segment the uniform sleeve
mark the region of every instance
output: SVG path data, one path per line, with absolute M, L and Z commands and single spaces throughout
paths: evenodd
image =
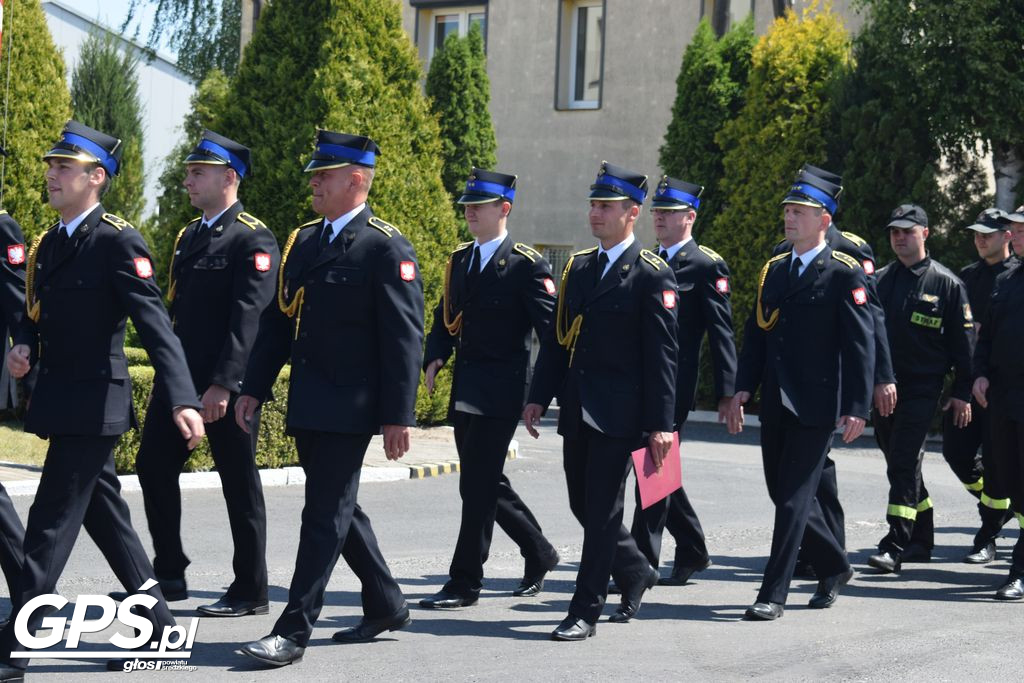
M 290 318 L 281 311 L 276 301 L 272 301 L 262 312 L 251 351 L 248 358 L 241 390 L 241 394 L 255 397 L 261 401 L 271 400 L 273 384 L 290 355 L 293 331 L 293 324 Z
M 844 279 L 844 289 L 840 293 L 840 335 L 841 380 L 840 415 L 860 417 L 867 420 L 870 410 L 874 380 L 875 346 L 874 324 L 870 307 L 870 297 L 867 293 L 868 282 L 864 271 L 858 268 L 848 270 L 848 277 Z
M 381 425 L 415 425 L 415 406 L 423 350 L 424 302 L 422 281 L 413 246 L 403 237 L 396 235 L 386 241 L 380 251 L 375 276 L 375 296 L 376 322 L 380 347 L 380 392 L 378 414 Z
M 643 295 L 643 308 L 641 312 L 642 377 L 643 385 L 642 429 L 646 432 L 662 431 L 669 432 L 673 431 L 678 353 L 677 322 L 678 291 L 674 273 L 670 268 L 663 267 L 648 276 L 646 290 Z
M 541 337 L 547 329 L 552 318 L 555 304 L 555 286 L 550 267 L 547 261 L 543 258 L 539 258 L 531 264 L 531 277 L 526 287 L 521 290 L 524 305 L 529 316 L 533 330 Z
M 966 289 L 959 279 L 951 281 L 949 302 L 945 310 L 943 324 L 945 332 L 945 341 L 951 364 L 954 370 L 954 378 L 951 388 L 951 397 L 969 402 L 971 396 L 972 380 L 972 352 L 975 342 L 974 321 L 969 315 L 970 310 Z
M 557 300 L 556 298 L 556 312 L 552 314 L 546 327 L 540 334 L 540 348 L 528 392 L 527 403 L 539 404 L 546 410 L 557 393 L 561 389 L 568 369 L 569 351 L 557 342 Z M 580 268 L 576 268 L 562 276 L 570 279 L 569 283 L 563 280 L 563 291 L 567 291 L 572 278 L 579 277 Z
M 716 260 L 707 272 L 707 276 L 700 285 L 703 290 L 699 298 L 703 316 L 706 322 L 709 347 L 712 356 L 713 374 L 716 399 L 733 395 L 735 391 L 737 360 L 733 331 L 730 298 L 731 285 L 729 268 L 723 260 Z
M 0 254 L 0 306 L 3 312 L 3 319 L 12 335 L 25 316 L 25 288 L 27 249 L 22 231 L 17 222 L 8 215 L 1 215 L 0 220 Z
M 247 362 L 258 328 L 260 315 L 274 297 L 280 254 L 276 240 L 269 229 L 259 228 L 251 231 L 246 228 L 240 262 L 236 264 L 232 288 L 232 302 L 227 336 L 213 371 L 211 382 L 233 391 L 240 390 Z M 196 387 L 201 391 L 205 391 L 206 387 Z
M 153 276 L 152 260 L 141 234 L 127 227 L 111 238 L 112 246 L 109 267 L 113 270 L 112 280 L 116 295 L 133 322 L 156 372 L 154 390 L 167 405 L 200 408 L 180 341 L 172 330 L 169 317 L 162 301 L 162 296 Z
M 866 278 L 866 290 L 868 294 L 868 303 L 873 323 L 872 331 L 875 354 L 875 361 L 873 371 L 873 378 L 874 384 L 890 384 L 896 382 L 886 330 L 884 310 L 881 305 L 877 290 L 875 260 L 872 248 L 866 243 L 860 245 L 851 241 L 853 254 L 849 254 L 857 259 L 864 271 Z
M 992 347 L 992 330 L 997 307 L 990 304 L 987 309 L 984 319 L 980 321 L 980 328 L 977 333 L 977 338 L 972 357 L 972 378 L 984 377 L 988 378 L 990 367 L 990 359 Z M 1002 277 L 996 279 L 992 292 L 993 299 L 999 289 Z
M 764 374 L 766 351 L 766 334 L 756 322 L 756 309 L 752 309 L 745 324 L 744 331 L 742 349 L 739 355 L 735 391 L 748 393 L 753 397 L 757 390 Z
M 455 338 L 448 331 L 444 323 L 444 307 L 446 303 L 443 293 L 434 310 L 433 319 L 431 329 L 426 339 L 423 361 L 423 370 L 434 360 L 440 360 L 445 364 L 454 352 Z

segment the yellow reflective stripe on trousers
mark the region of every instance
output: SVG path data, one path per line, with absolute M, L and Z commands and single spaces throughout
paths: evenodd
M 1014 513 L 1021 528 L 1022 529 L 1024 529 L 1024 516 L 1020 513 Z
M 966 489 L 973 492 L 982 491 L 984 487 L 984 481 L 982 476 L 976 482 L 970 483 L 964 482 L 963 484 Z
M 922 501 L 916 506 L 916 510 L 918 513 L 923 512 L 932 508 L 933 504 L 930 498 L 930 496 Z
M 903 518 L 913 521 L 917 516 L 917 510 L 914 508 L 906 506 L 893 504 L 889 504 L 887 508 L 887 516 L 891 516 Z
M 1009 509 L 1010 501 L 1008 498 L 1000 499 L 994 499 L 982 492 L 980 499 L 980 503 L 992 509 L 1001 510 L 1005 510 Z

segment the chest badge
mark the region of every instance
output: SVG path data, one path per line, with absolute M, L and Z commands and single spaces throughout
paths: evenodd
M 401 261 L 400 266 L 399 273 L 402 280 L 405 281 L 410 282 L 414 280 L 416 276 L 416 269 L 414 261 Z
M 259 252 L 254 255 L 254 261 L 255 269 L 260 272 L 265 272 L 271 270 L 272 263 L 271 254 Z
M 25 262 L 25 249 L 23 244 L 16 244 L 7 246 L 7 259 L 9 264 L 14 265 L 19 265 Z
M 136 273 L 140 278 L 147 279 L 153 276 L 153 272 L 152 264 L 149 259 L 144 257 L 138 257 L 133 260 Z
M 664 308 L 669 309 L 674 309 L 676 305 L 677 297 L 677 293 L 673 290 L 664 290 L 662 293 L 662 301 Z

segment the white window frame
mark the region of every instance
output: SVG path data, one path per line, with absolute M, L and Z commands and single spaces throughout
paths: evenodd
M 437 17 L 447 15 L 458 15 L 459 19 L 457 34 L 461 37 L 465 37 L 468 33 L 470 25 L 470 15 L 483 13 L 485 25 L 484 39 L 486 44 L 486 24 L 489 18 L 486 4 L 476 6 L 462 6 L 443 8 L 433 8 L 427 11 L 428 35 L 427 52 L 427 64 L 432 59 L 435 52 Z
M 603 86 L 604 21 L 604 0 L 574 0 L 565 5 L 571 15 L 569 22 L 569 55 L 568 66 L 569 70 L 566 82 L 567 91 L 564 99 L 566 108 L 571 109 L 600 109 Z M 576 99 L 579 20 L 579 12 L 580 8 L 598 8 L 602 10 L 602 29 L 599 34 L 601 46 L 598 57 L 599 82 L 597 99 L 589 100 L 580 100 Z

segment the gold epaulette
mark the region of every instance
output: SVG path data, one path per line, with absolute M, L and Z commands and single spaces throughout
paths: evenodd
M 285 267 L 287 259 L 299 233 L 302 229 L 318 221 L 311 221 L 293 230 L 289 236 L 282 251 L 282 257 L 278 273 L 278 304 L 280 311 L 290 318 L 295 318 L 296 322 L 295 331 L 295 338 L 298 338 L 299 327 L 301 320 L 301 309 L 304 297 L 304 287 L 299 287 L 291 301 L 287 302 L 287 292 L 285 292 Z
M 859 247 L 864 247 L 867 243 L 864 239 L 854 233 L 845 231 L 841 231 L 841 234 Z
M 598 246 L 593 247 L 578 251 L 572 254 L 572 256 L 576 256 L 588 254 L 598 250 Z
M 716 252 L 710 248 L 703 245 L 699 245 L 698 247 L 700 251 L 701 251 L 709 257 L 714 261 L 724 261 L 724 259 Z
M 833 251 L 831 256 L 835 259 L 845 264 L 852 269 L 861 269 L 861 264 L 856 259 L 842 252 L 837 251 Z
M 319 223 L 324 219 L 322 218 L 317 218 L 306 222 L 300 225 L 298 229 L 309 227 Z
M 108 213 L 104 213 L 101 217 L 102 221 L 107 223 L 120 231 L 126 228 L 133 228 L 132 225 L 123 219 L 115 215 Z
M 236 218 L 237 220 L 251 229 L 256 230 L 261 227 L 266 227 L 265 224 L 253 215 L 243 211 L 238 214 Z
M 565 293 L 571 268 L 576 255 L 590 254 L 598 248 L 594 247 L 573 254 L 568 260 L 563 270 L 558 294 L 556 312 L 556 337 L 558 344 L 569 351 L 570 356 L 568 365 L 571 367 L 573 361 L 576 342 L 580 333 L 583 322 L 583 315 L 578 313 L 570 324 L 567 318 L 567 313 L 565 309 Z
M 27 260 L 25 299 L 27 316 L 34 322 L 38 322 L 40 315 L 40 304 L 35 298 L 34 286 L 37 256 L 39 248 L 44 237 L 59 226 L 59 221 L 35 238 L 30 248 Z
M 473 240 L 472 241 L 465 242 L 458 244 L 452 251 L 452 255 L 460 251 L 464 250 L 474 244 Z
M 539 258 L 543 258 L 541 254 L 530 246 L 523 243 L 518 242 L 514 244 L 513 249 L 528 259 L 532 262 L 536 262 Z
M 762 330 L 769 331 L 774 327 L 777 322 L 779 316 L 779 312 L 776 308 L 767 319 L 764 316 L 764 311 L 762 303 L 762 296 L 763 288 L 767 275 L 772 263 L 789 258 L 792 252 L 787 251 L 772 258 L 767 262 L 762 269 L 759 280 L 756 304 L 756 321 L 758 325 Z
M 180 241 L 184 233 L 188 227 L 201 218 L 195 218 L 178 231 L 175 239 L 170 258 L 168 280 L 168 291 L 167 298 L 168 302 L 173 302 L 176 290 L 176 282 L 173 276 L 174 263 Z
M 368 220 L 369 225 L 375 228 L 390 238 L 396 233 L 400 235 L 403 234 L 396 227 L 382 220 L 375 216 L 371 216 Z
M 652 252 L 646 249 L 641 249 L 640 254 L 641 258 L 655 268 L 656 271 L 667 266 L 666 262 Z

